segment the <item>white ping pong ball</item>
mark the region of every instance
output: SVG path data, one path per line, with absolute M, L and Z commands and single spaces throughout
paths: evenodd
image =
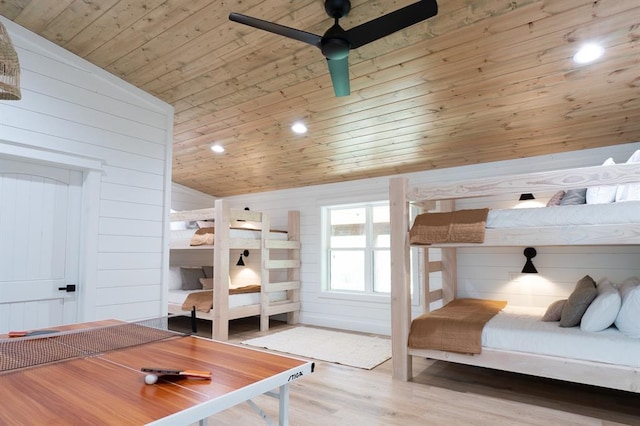
M 145 376 L 145 383 L 150 385 L 156 383 L 158 379 L 158 376 L 151 374 L 149 374 Z

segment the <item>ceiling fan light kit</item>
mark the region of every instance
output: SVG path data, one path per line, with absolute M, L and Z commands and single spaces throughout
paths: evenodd
M 334 25 L 321 36 L 260 19 L 236 13 L 231 13 L 228 18 L 233 21 L 309 44 L 319 48 L 326 58 L 334 90 L 335 96 L 348 96 L 350 92 L 348 61 L 349 50 L 355 49 L 432 17 L 437 14 L 438 8 L 436 0 L 422 0 L 357 26 L 345 31 L 339 24 L 339 19 L 347 15 L 351 8 L 350 0 L 325 0 L 325 10 L 330 17 L 334 19 Z

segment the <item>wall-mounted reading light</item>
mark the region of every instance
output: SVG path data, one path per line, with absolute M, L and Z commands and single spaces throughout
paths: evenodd
M 247 220 L 243 219 L 238 219 L 237 222 L 244 222 Z M 250 208 L 248 207 L 244 207 L 244 211 L 250 211 Z
M 250 254 L 248 250 L 244 250 L 240 255 L 238 262 L 237 261 L 236 266 L 245 266 L 245 264 L 243 260 L 243 257 L 248 257 L 249 255 Z
M 525 248 L 523 253 L 526 258 L 527 259 L 523 268 L 521 272 L 524 273 L 538 273 L 538 272 L 533 263 L 531 259 L 537 255 L 537 251 L 532 247 L 528 247 L 526 248 Z
M 519 201 L 523 201 L 536 199 L 532 193 L 522 193 L 519 198 Z

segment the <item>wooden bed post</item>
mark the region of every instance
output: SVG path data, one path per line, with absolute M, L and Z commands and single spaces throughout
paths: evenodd
M 230 242 L 230 230 L 228 226 L 217 226 L 220 224 L 228 224 L 230 221 L 230 209 L 228 203 L 223 200 L 216 200 L 214 217 L 216 228 L 214 235 L 214 252 L 213 259 L 214 275 L 213 302 L 212 339 L 228 341 L 229 307 L 229 284 Z
M 261 216 L 261 239 L 260 243 L 261 247 L 261 273 L 260 312 L 260 331 L 265 331 L 269 330 L 269 323 L 270 317 L 269 313 L 270 303 L 269 291 L 270 275 L 270 271 L 266 266 L 270 259 L 270 250 L 267 246 L 266 241 L 269 237 L 270 231 L 270 221 L 267 215 L 263 213 Z
M 412 376 L 412 360 L 408 353 L 408 337 L 411 317 L 410 267 L 408 235 L 409 223 L 409 205 L 406 199 L 406 194 L 408 183 L 407 178 L 391 178 L 390 183 L 390 225 L 391 239 L 390 243 L 391 267 L 391 314 L 393 378 L 408 381 Z

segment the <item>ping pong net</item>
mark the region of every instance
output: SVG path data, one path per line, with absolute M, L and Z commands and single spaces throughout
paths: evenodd
M 19 338 L 0 339 L 0 374 L 36 366 L 77 358 L 88 357 L 111 351 L 137 346 L 188 334 L 174 331 L 168 329 L 168 319 L 164 317 L 141 321 L 66 331 L 50 334 Z

